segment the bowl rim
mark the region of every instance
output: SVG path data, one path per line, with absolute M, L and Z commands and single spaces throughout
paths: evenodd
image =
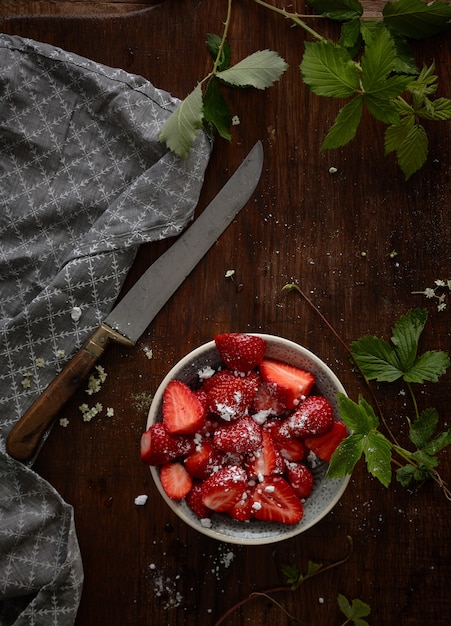
M 238 545 L 267 545 L 287 540 L 301 534 L 322 520 L 336 505 L 347 488 L 351 475 L 349 474 L 340 479 L 334 479 L 338 484 L 336 492 L 326 507 L 315 519 L 303 524 L 302 520 L 297 524 L 292 526 L 292 530 L 273 536 L 253 537 L 249 535 L 242 537 L 225 535 L 218 531 L 202 525 L 200 520 L 198 521 L 185 514 L 178 503 L 167 496 L 161 484 L 158 467 L 150 465 L 150 472 L 158 491 L 171 510 L 185 523 L 198 532 L 209 537 L 225 543 L 230 543 Z M 181 371 L 203 353 L 216 348 L 215 340 L 211 340 L 199 346 L 188 353 L 172 366 L 160 383 L 153 397 L 148 413 L 146 425 L 148 429 L 155 420 L 154 418 L 160 409 L 164 391 L 168 383 L 175 378 L 176 373 Z M 254 335 L 262 338 L 267 341 L 282 345 L 301 353 L 305 357 L 311 359 L 320 369 L 324 371 L 339 391 L 347 396 L 346 391 L 338 377 L 327 364 L 309 349 L 289 339 L 276 335 L 264 333 L 248 333 L 244 334 Z M 237 525 L 241 523 L 237 521 Z

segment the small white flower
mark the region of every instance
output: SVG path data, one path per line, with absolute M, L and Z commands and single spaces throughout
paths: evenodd
M 56 357 L 59 359 L 61 359 L 65 357 L 65 351 L 64 349 L 60 349 L 56 351 Z
M 234 274 L 235 274 L 235 270 L 234 269 L 230 269 L 225 272 L 225 278 L 233 278 Z
M 232 126 L 236 126 L 240 124 L 240 120 L 238 116 L 236 115 L 235 114 L 232 118 Z
M 435 296 L 435 292 L 433 288 L 426 288 L 424 291 L 424 295 L 429 299 L 434 297 Z
M 445 310 L 447 305 L 446 304 L 445 302 L 442 302 L 438 304 L 437 308 L 438 312 L 441 312 Z
M 107 407 L 106 412 L 106 416 L 109 417 L 113 417 L 114 415 L 114 408 L 110 407 Z
M 435 283 L 435 285 L 440 286 L 446 286 L 445 281 L 441 280 L 442 279 L 438 279 L 434 281 Z
M 36 367 L 40 368 L 44 367 L 45 363 L 45 360 L 42 358 L 36 358 L 35 362 L 36 366 Z
M 60 426 L 64 427 L 65 429 L 69 424 L 69 420 L 66 418 L 61 418 L 59 421 Z

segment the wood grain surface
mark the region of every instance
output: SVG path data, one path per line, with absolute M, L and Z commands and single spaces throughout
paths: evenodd
M 265 161 L 262 179 L 250 202 L 151 324 L 134 349 L 112 346 L 100 361 L 109 375 L 96 400 L 114 408 L 114 418 L 83 423 L 78 406 L 88 398 L 81 390 L 60 415 L 69 419 L 68 428 L 54 427 L 34 467 L 73 505 L 85 572 L 85 585 L 76 626 L 176 626 L 212 625 L 233 605 L 253 593 L 283 584 L 282 564 L 296 564 L 304 571 L 309 560 L 329 565 L 347 552 L 347 536 L 353 537 L 354 551 L 346 563 L 305 583 L 299 591 L 274 594 L 284 611 L 267 597 L 259 596 L 229 616 L 226 626 L 307 624 L 311 626 L 337 626 L 345 622 L 337 607 L 337 594 L 359 599 L 371 605 L 371 626 L 445 626 L 451 613 L 449 586 L 451 575 L 450 506 L 435 483 L 407 491 L 395 482 L 386 490 L 359 464 L 341 501 L 320 523 L 295 539 L 264 547 L 240 547 L 216 543 L 181 523 L 162 501 L 138 452 L 150 399 L 166 372 L 186 353 L 224 331 L 259 331 L 283 336 L 310 348 L 332 367 L 353 399 L 366 390 L 352 371 L 343 348 L 313 310 L 298 296 L 281 291 L 286 283 L 297 282 L 348 344 L 366 333 L 389 338 L 392 325 L 400 315 L 416 307 L 427 307 L 429 318 L 421 347 L 451 351 L 450 296 L 447 311 L 437 312 L 435 302 L 411 292 L 433 286 L 435 280 L 451 278 L 450 122 L 428 126 L 430 151 L 427 165 L 407 183 L 392 157 L 384 157 L 383 126 L 366 115 L 353 143 L 334 152 L 320 152 L 321 144 L 342 103 L 317 99 L 301 82 L 298 68 L 305 38 L 303 32 L 248 0 L 234 1 L 229 39 L 235 61 L 261 48 L 275 49 L 291 66 L 285 75 L 270 91 L 231 90 L 226 93 L 233 112 L 240 117 L 230 143 L 217 139 L 206 176 L 198 211 L 212 198 L 257 140 L 264 142 Z M 78 10 L 77 5 L 99 6 L 97 16 L 21 16 L 29 5 L 38 14 L 40 2 L 8 2 L 11 16 L 0 21 L 2 31 L 45 41 L 109 65 L 145 76 L 155 85 L 183 99 L 207 72 L 211 62 L 204 45 L 206 33 L 221 33 L 228 3 L 217 0 L 167 0 L 145 11 L 102 17 L 103 5 L 125 5 L 129 3 L 53 3 Z M 405 441 L 410 405 L 403 386 L 378 384 L 374 389 L 396 434 Z M 440 95 L 450 97 L 451 50 L 449 32 L 416 45 L 418 58 L 428 63 L 435 59 L 437 74 L 442 77 Z M 450 373 L 437 384 L 424 385 L 418 398 L 422 408 L 433 405 L 440 411 L 442 428 L 449 428 Z M 124 293 L 171 242 L 164 241 L 142 247 L 126 282 Z M 451 482 L 450 452 L 441 453 L 440 471 L 446 481 Z M 140 493 L 150 496 L 146 506 L 136 506 L 134 500 Z M 368 11 L 380 9 L 382 2 L 365 2 Z M 304 2 L 296 1 L 289 7 L 304 12 Z M 334 28 L 326 23 L 320 27 L 332 37 Z M 228 269 L 235 270 L 234 280 L 224 278 Z

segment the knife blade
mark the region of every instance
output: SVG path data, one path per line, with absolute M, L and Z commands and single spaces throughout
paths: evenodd
M 14 458 L 23 461 L 30 459 L 35 452 L 42 437 L 60 411 L 92 369 L 111 341 L 127 346 L 133 346 L 157 314 L 249 200 L 259 181 L 263 164 L 263 147 L 259 140 L 236 171 L 210 203 L 193 223 L 175 242 L 172 246 L 155 261 L 130 290 L 115 306 L 99 327 L 89 336 L 86 342 L 12 428 L 6 439 L 7 452 Z

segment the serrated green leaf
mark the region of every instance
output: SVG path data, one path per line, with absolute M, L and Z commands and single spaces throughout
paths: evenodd
M 432 120 L 436 120 L 443 121 L 451 119 L 451 100 L 447 98 L 439 98 L 431 102 L 432 110 L 425 107 L 420 109 L 416 111 L 417 115 L 425 119 Z
M 282 572 L 286 578 L 286 582 L 291 585 L 297 583 L 300 576 L 300 572 L 299 568 L 295 565 L 291 564 L 282 564 L 281 568 Z
M 252 87 L 263 90 L 269 87 L 278 80 L 288 67 L 287 63 L 275 52 L 270 50 L 261 50 L 250 55 L 231 67 L 216 74 L 217 78 L 231 86 L 240 87 Z
M 389 126 L 385 129 L 384 138 L 384 143 L 385 155 L 397 150 L 402 143 L 407 137 L 415 122 L 415 118 L 413 114 L 406 116 L 401 119 L 399 124 Z
M 230 127 L 232 122 L 232 116 L 228 105 L 219 88 L 218 81 L 213 77 L 209 82 L 203 98 L 204 114 L 204 119 L 215 127 L 221 137 L 227 140 L 231 139 Z
M 361 30 L 365 43 L 365 48 L 361 59 L 362 71 L 362 82 L 365 92 L 371 93 L 379 90 L 380 86 L 384 84 L 386 78 L 392 72 L 397 54 L 395 45 L 389 31 L 381 24 L 374 25 L 370 28 L 365 23 L 361 25 Z
M 414 477 L 415 469 L 413 465 L 408 464 L 402 467 L 401 467 L 396 470 L 396 479 L 401 485 L 405 487 L 409 485 Z
M 167 147 L 182 158 L 187 159 L 191 148 L 203 124 L 203 109 L 202 92 L 200 83 L 181 103 L 177 109 L 171 114 L 162 128 L 159 134 L 159 140 L 167 145 Z
M 320 150 L 334 149 L 345 145 L 354 138 L 362 116 L 363 108 L 363 96 L 356 96 L 340 110 L 334 123 L 328 132 Z
M 366 462 L 369 473 L 379 480 L 387 488 L 391 481 L 391 444 L 383 434 L 377 431 L 372 431 L 362 438 L 362 443 Z
M 353 622 L 355 626 L 368 626 L 367 622 L 360 618 L 370 616 L 371 610 L 369 605 L 358 599 L 353 599 L 351 604 L 344 595 L 338 593 L 337 601 L 341 611 L 349 621 Z
M 363 436 L 360 434 L 352 434 L 340 442 L 338 446 L 331 457 L 327 471 L 327 478 L 340 478 L 345 476 L 351 474 L 355 466 L 362 456 L 364 450 L 362 443 Z
M 366 434 L 379 426 L 379 421 L 373 409 L 362 396 L 359 396 L 357 403 L 344 394 L 338 392 L 337 397 L 339 414 L 348 429 L 357 434 Z
M 428 150 L 428 138 L 423 125 L 415 124 L 403 142 L 402 142 L 397 151 L 397 161 L 403 172 L 406 180 L 407 180 L 421 168 L 427 160 Z
M 444 373 L 449 365 L 449 359 L 447 353 L 440 351 L 428 351 L 418 357 L 415 363 L 409 370 L 404 373 L 403 378 L 406 382 L 413 383 L 422 383 L 425 381 L 437 382 Z
M 398 124 L 400 121 L 398 110 L 392 99 L 387 99 L 382 96 L 384 95 L 366 94 L 365 97 L 365 103 L 370 113 L 377 119 L 387 124 L 394 125 Z
M 432 470 L 438 465 L 439 461 L 437 457 L 433 455 L 429 454 L 423 449 L 421 450 L 417 450 L 411 454 L 411 458 L 418 464 L 417 470 L 420 470 L 423 476 Z
M 451 18 L 451 6 L 439 0 L 431 2 L 424 2 L 421 0 L 399 0 L 394 2 L 387 2 L 384 7 L 383 12 L 384 23 L 391 28 L 409 38 L 420 39 L 432 36 L 444 30 L 448 22 Z
M 409 431 L 409 437 L 412 443 L 418 448 L 423 448 L 431 437 L 432 437 L 436 430 L 439 417 L 437 410 L 433 408 L 423 410 L 419 416 L 411 425 Z
M 309 5 L 319 14 L 334 20 L 343 21 L 359 18 L 363 13 L 363 7 L 358 0 L 308 0 Z
M 352 59 L 359 49 L 361 44 L 360 23 L 360 19 L 354 19 L 343 23 L 338 44 L 343 47 L 348 49 L 350 55 Z
M 395 351 L 390 344 L 386 341 L 373 336 L 366 336 L 350 344 L 351 353 L 357 362 L 368 380 L 376 380 L 380 382 L 393 382 L 402 376 L 399 361 Z
M 426 453 L 432 455 L 436 454 L 449 445 L 451 445 L 451 428 L 447 431 L 441 433 L 431 441 L 423 448 Z
M 222 40 L 220 36 L 213 34 L 207 34 L 206 44 L 208 50 L 215 61 L 217 58 L 219 53 Z M 229 67 L 231 59 L 231 49 L 230 45 L 226 42 L 224 42 L 220 57 L 218 60 L 217 70 L 220 71 L 227 69 Z
M 426 309 L 418 309 L 408 312 L 400 317 L 398 321 L 393 325 L 391 340 L 395 347 L 399 359 L 400 367 L 404 372 L 408 371 L 413 365 L 416 358 L 418 346 L 418 342 L 427 320 L 428 314 Z
M 306 42 L 304 53 L 300 68 L 304 82 L 317 95 L 336 98 L 343 98 L 353 96 L 359 88 L 359 71 L 346 49 L 330 41 L 322 41 L 320 42 Z

